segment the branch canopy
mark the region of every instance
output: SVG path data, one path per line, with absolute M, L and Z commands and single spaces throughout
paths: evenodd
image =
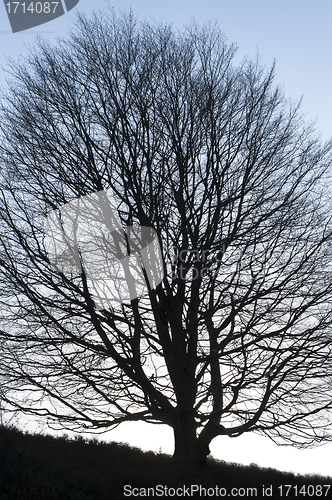
M 289 103 L 274 82 L 274 66 L 267 72 L 255 59 L 236 66 L 233 61 L 236 50 L 215 25 L 191 26 L 177 33 L 170 26 L 139 23 L 131 13 L 118 16 L 111 11 L 91 17 L 79 16 L 70 37 L 54 47 L 42 40 L 27 58 L 11 65 L 11 78 L 1 104 L 0 180 L 1 186 L 0 215 L 1 347 L 0 390 L 8 411 L 16 409 L 47 418 L 49 423 L 76 429 L 105 430 L 127 421 L 139 420 L 170 425 L 174 430 L 176 448 L 180 454 L 207 454 L 210 441 L 218 435 L 236 436 L 248 431 L 260 432 L 277 441 L 304 446 L 331 439 L 331 351 L 332 331 L 331 214 L 331 143 L 321 145 L 311 125 L 304 123 L 299 104 Z

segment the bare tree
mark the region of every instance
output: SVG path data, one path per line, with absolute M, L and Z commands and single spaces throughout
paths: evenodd
M 331 343 L 332 339 L 331 208 L 330 182 L 331 144 L 321 145 L 310 125 L 305 125 L 298 106 L 288 102 L 273 81 L 275 72 L 262 69 L 257 61 L 246 61 L 236 67 L 232 61 L 237 48 L 228 44 L 216 25 L 192 26 L 179 33 L 166 26 L 138 22 L 132 14 L 119 16 L 103 13 L 90 18 L 79 17 L 71 36 L 54 47 L 42 41 L 26 59 L 12 65 L 8 91 L 3 94 L 1 124 L 1 363 L 0 371 L 3 397 L 8 407 L 47 418 L 49 424 L 77 430 L 104 431 L 130 420 L 170 425 L 174 432 L 176 457 L 205 461 L 211 440 L 220 435 L 235 437 L 250 431 L 266 435 L 277 442 L 308 446 L 331 439 Z M 45 245 L 44 228 L 46 217 L 66 204 L 104 190 L 112 190 L 122 227 L 150 227 L 158 234 L 164 278 L 153 288 L 146 279 L 147 294 L 97 307 L 78 242 L 72 248 L 80 262 L 70 272 L 52 267 Z

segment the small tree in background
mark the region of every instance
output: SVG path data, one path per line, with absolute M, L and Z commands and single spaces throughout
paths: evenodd
M 102 14 L 88 19 L 81 15 L 71 36 L 54 47 L 42 40 L 37 49 L 19 63 L 12 63 L 9 90 L 3 95 L 1 118 L 1 200 L 0 204 L 1 284 L 1 385 L 7 408 L 40 416 L 67 429 L 105 431 L 129 420 L 170 425 L 174 432 L 176 457 L 205 461 L 211 441 L 218 435 L 237 436 L 252 430 L 280 442 L 306 446 L 331 439 L 331 346 L 332 336 L 331 211 L 330 190 L 331 144 L 320 145 L 311 127 L 304 124 L 297 105 L 289 105 L 278 87 L 273 84 L 274 71 L 265 72 L 254 60 L 233 66 L 234 46 L 229 44 L 216 26 L 192 27 L 176 33 L 169 26 L 138 23 L 132 15 Z M 111 188 L 123 226 L 151 226 L 158 234 L 164 272 L 163 281 L 141 298 L 97 308 L 84 269 L 70 274 L 52 268 L 43 240 L 46 215 L 74 199 Z

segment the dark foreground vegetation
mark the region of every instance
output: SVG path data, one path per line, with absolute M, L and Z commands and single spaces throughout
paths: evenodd
M 170 456 L 142 451 L 122 444 L 98 442 L 94 440 L 86 441 L 80 438 L 75 440 L 23 433 L 13 428 L 0 427 L 0 500 L 114 500 L 128 498 L 219 498 L 223 497 L 250 498 L 281 498 L 279 485 L 291 485 L 291 488 L 283 487 L 283 498 L 332 498 L 332 486 L 329 491 L 322 485 L 331 485 L 332 479 L 320 476 L 299 476 L 282 472 L 272 469 L 263 469 L 254 465 L 247 467 L 211 460 L 206 467 L 187 466 L 172 460 Z M 192 485 L 202 486 L 200 491 L 190 490 Z

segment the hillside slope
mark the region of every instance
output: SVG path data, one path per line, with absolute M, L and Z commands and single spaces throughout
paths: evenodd
M 127 498 L 223 498 L 286 498 L 290 499 L 307 498 L 332 498 L 332 478 L 316 476 L 301 476 L 279 472 L 273 469 L 263 469 L 256 466 L 247 467 L 210 460 L 206 467 L 194 467 L 176 463 L 167 455 L 148 453 L 125 445 L 114 443 L 99 443 L 95 441 L 73 440 L 23 433 L 15 429 L 0 427 L 0 500 L 115 500 Z

